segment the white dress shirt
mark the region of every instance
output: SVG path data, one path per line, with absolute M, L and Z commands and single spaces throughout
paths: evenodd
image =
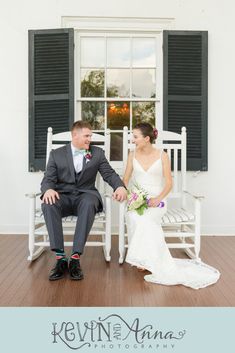
M 76 171 L 76 173 L 78 173 L 82 170 L 83 166 L 84 157 L 83 154 L 78 154 L 74 155 L 74 152 L 78 149 L 76 148 L 72 145 L 72 142 L 71 144 L 71 148 L 72 152 L 73 160 L 74 167 Z

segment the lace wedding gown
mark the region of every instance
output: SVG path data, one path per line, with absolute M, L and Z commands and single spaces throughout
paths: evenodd
M 161 224 L 161 219 L 165 212 L 167 207 L 166 200 L 163 200 L 165 204 L 164 208 L 152 207 L 145 210 L 143 215 L 138 215 L 136 211 L 128 211 L 126 217 L 127 217 L 128 239 L 129 243 L 126 261 L 132 265 L 147 269 L 152 274 L 143 276 L 146 281 L 166 285 L 174 285 L 181 284 L 196 289 L 202 288 L 217 282 L 220 276 L 219 271 L 212 267 L 200 261 L 189 259 L 177 259 L 172 257 L 166 244 Z M 144 170 L 137 159 L 133 158 L 133 168 L 132 181 L 140 186 L 147 191 L 150 197 L 155 197 L 160 194 L 164 186 L 161 157 L 153 163 L 147 171 Z

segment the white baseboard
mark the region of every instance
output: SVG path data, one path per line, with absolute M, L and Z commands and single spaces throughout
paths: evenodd
M 235 236 L 235 226 L 203 226 L 202 229 L 202 236 Z M 4 224 L 6 225 L 0 225 L 0 235 L 9 234 L 28 234 L 28 227 L 29 226 L 20 224 L 16 225 Z M 118 234 L 118 225 L 113 224 L 112 227 L 112 234 Z
M 220 225 L 207 225 L 203 226 L 202 227 L 201 229 L 202 235 L 210 236 L 208 235 L 218 235 L 223 236 L 221 235 L 230 236 L 235 236 L 235 225 L 228 226 Z
M 28 226 L 26 225 L 18 224 L 13 225 L 6 224 L 4 225 L 0 225 L 0 234 L 28 234 Z

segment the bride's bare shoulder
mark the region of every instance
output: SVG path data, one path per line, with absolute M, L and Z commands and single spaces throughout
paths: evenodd
M 158 159 L 164 152 L 164 151 L 158 148 L 155 148 L 154 146 L 155 152 L 155 154 Z

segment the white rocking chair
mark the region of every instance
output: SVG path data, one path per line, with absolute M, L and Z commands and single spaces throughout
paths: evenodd
M 171 243 L 166 242 L 169 248 L 182 248 L 186 252 L 188 256 L 199 260 L 200 244 L 200 237 L 201 233 L 200 226 L 201 200 L 204 196 L 199 196 L 193 195 L 186 190 L 186 128 L 182 127 L 181 134 L 165 131 L 159 132 L 156 142 L 156 147 L 167 151 L 170 161 L 173 166 L 172 170 L 173 184 L 172 192 L 168 196 L 168 208 L 167 212 L 162 219 L 162 225 L 165 237 L 178 238 L 178 242 Z M 120 204 L 119 211 L 119 263 L 122 264 L 124 262 L 126 251 L 128 244 L 125 220 L 126 207 L 126 203 L 124 202 Z M 134 149 L 135 145 L 131 143 L 131 134 L 128 134 L 128 128 L 124 126 L 123 133 L 123 167 L 125 172 L 128 155 L 128 151 Z M 179 155 L 178 151 L 181 151 L 181 170 L 178 170 Z
M 38 258 L 46 248 L 50 246 L 48 233 L 41 208 L 41 203 L 39 197 L 42 193 L 29 193 L 25 196 L 29 197 L 29 240 L 28 244 L 29 248 L 29 253 L 28 260 L 32 261 Z M 102 196 L 104 207 L 104 211 L 96 215 L 94 223 L 90 233 L 93 235 L 98 235 L 101 237 L 100 241 L 87 241 L 85 246 L 102 246 L 105 259 L 108 263 L 111 259 L 110 255 L 111 245 L 111 197 L 106 194 L 106 185 L 99 173 L 97 174 L 96 186 Z M 52 127 L 48 127 L 47 141 L 46 164 L 48 161 L 49 155 L 51 150 L 61 147 L 71 141 L 71 132 L 58 133 L 53 135 Z M 93 133 L 92 136 L 92 144 L 96 145 L 104 150 L 107 159 L 109 162 L 110 150 L 110 133 L 107 129 L 104 135 Z M 73 235 L 77 217 L 73 216 L 70 216 L 62 219 L 64 236 Z M 65 241 L 64 246 L 72 246 L 74 242 L 70 241 Z

